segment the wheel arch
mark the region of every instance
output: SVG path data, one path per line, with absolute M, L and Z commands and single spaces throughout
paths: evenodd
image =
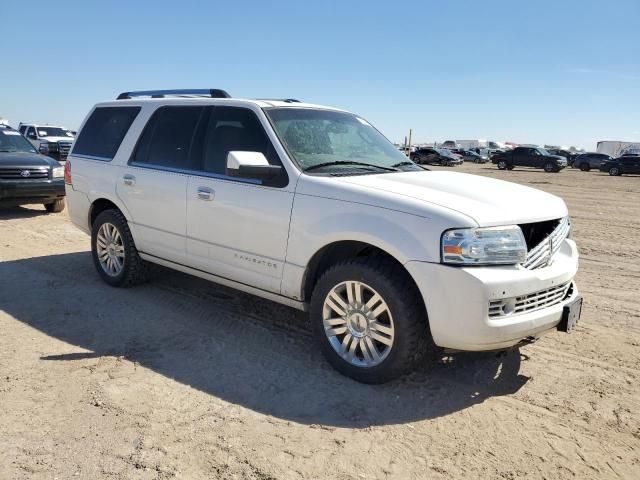
M 99 214 L 106 210 L 113 209 L 120 211 L 125 217 L 129 222 L 129 216 L 124 208 L 119 205 L 112 199 L 104 197 L 100 197 L 92 201 L 88 212 L 88 216 L 87 220 L 90 231 L 95 220 Z
M 326 270 L 339 261 L 361 257 L 382 257 L 396 264 L 407 277 L 411 284 L 416 290 L 421 301 L 423 310 L 428 318 L 426 307 L 423 302 L 421 292 L 416 281 L 412 275 L 398 258 L 381 247 L 365 241 L 357 240 L 339 240 L 326 244 L 314 253 L 308 263 L 303 275 L 302 284 L 302 298 L 306 303 L 310 300 L 313 290 L 318 280 Z

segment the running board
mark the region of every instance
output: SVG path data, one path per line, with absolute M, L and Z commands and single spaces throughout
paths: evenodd
M 206 272 L 176 263 L 151 255 L 139 251 L 139 256 L 144 260 L 172 269 L 204 279 L 221 285 L 239 290 L 277 303 L 283 304 L 302 311 L 308 311 L 308 304 L 277 294 L 270 292 Z

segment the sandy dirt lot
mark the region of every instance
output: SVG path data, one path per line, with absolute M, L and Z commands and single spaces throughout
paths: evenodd
M 567 170 L 555 175 L 536 170 L 497 171 L 493 166 L 466 165 L 455 169 L 515 181 L 560 195 L 568 203 L 582 257 L 578 282 L 586 303 L 578 330 L 570 334 L 552 332 L 535 344 L 500 357 L 493 354 L 457 354 L 386 386 L 362 386 L 334 372 L 315 348 L 302 313 L 180 274 L 163 270 L 153 282 L 133 289 L 113 289 L 100 281 L 91 262 L 88 237 L 70 225 L 66 213 L 48 215 L 38 206 L 0 211 L 0 479 L 161 479 L 248 478 L 252 479 L 503 478 L 640 478 L 640 177 L 611 178 L 603 173 Z

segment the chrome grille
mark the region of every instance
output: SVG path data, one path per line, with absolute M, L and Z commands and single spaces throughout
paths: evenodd
M 58 151 L 61 159 L 66 159 L 69 153 L 71 146 L 71 142 L 58 142 Z
M 526 260 L 522 264 L 525 268 L 532 269 L 540 268 L 546 266 L 561 246 L 564 241 L 568 236 L 570 232 L 570 222 L 568 217 L 564 217 L 560 221 L 557 227 L 543 240 L 536 246 L 529 251 Z
M 3 167 L 0 167 L 0 179 L 11 180 L 45 179 L 49 177 L 49 170 L 47 167 L 29 168 Z
M 559 303 L 569 295 L 573 283 L 569 282 L 562 285 L 558 285 L 544 290 L 521 296 L 491 301 L 489 303 L 489 317 L 492 318 L 500 317 L 533 311 L 548 307 Z

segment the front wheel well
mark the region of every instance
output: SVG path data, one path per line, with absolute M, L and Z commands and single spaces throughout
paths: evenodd
M 102 198 L 93 202 L 89 211 L 89 228 L 91 228 L 97 217 L 104 211 L 112 209 L 120 211 L 119 207 L 109 200 Z
M 303 288 L 302 292 L 304 301 L 310 301 L 314 289 L 317 282 L 324 272 L 333 265 L 344 260 L 361 257 L 383 257 L 398 265 L 401 270 L 405 273 L 412 286 L 413 286 L 419 294 L 419 290 L 413 278 L 406 269 L 402 263 L 393 256 L 378 247 L 365 242 L 355 241 L 338 241 L 325 246 L 313 255 L 307 266 L 303 281 Z

